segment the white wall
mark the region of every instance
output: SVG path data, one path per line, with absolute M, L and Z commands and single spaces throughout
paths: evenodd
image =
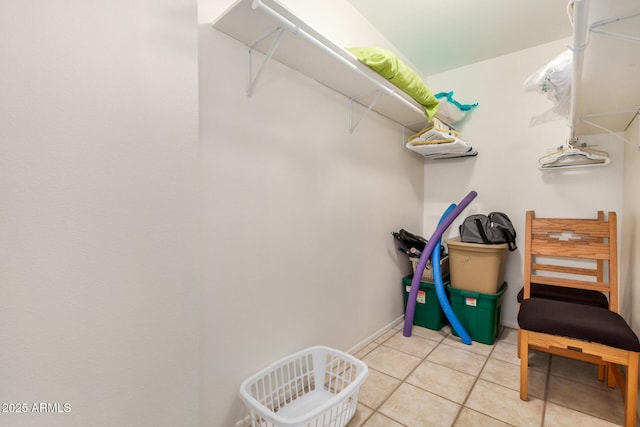
M 640 117 L 636 115 L 634 119 L 623 135 L 630 144 L 625 144 L 624 153 L 623 202 L 623 211 L 624 215 L 622 225 L 624 232 L 621 239 L 621 249 L 620 258 L 621 262 L 620 275 L 621 296 L 620 311 L 636 333 L 640 335 L 640 293 L 637 289 L 640 282 L 640 272 L 637 267 L 640 263 L 640 252 L 637 247 L 640 239 L 640 192 L 637 185 L 640 178 L 640 123 Z
M 640 333 L 640 294 L 637 289 L 640 282 L 640 272 L 638 268 L 640 264 L 640 251 L 637 244 L 640 240 L 640 191 L 637 186 L 640 181 L 640 117 L 636 116 L 634 120 L 627 129 L 624 136 L 630 143 L 624 145 L 623 208 L 624 217 L 621 226 L 624 231 L 621 241 L 621 251 L 620 255 L 621 265 L 620 271 L 621 313 L 630 324 L 636 333 Z
M 0 403 L 27 403 L 29 414 L 0 414 L 0 424 L 7 426 L 168 426 L 198 425 L 199 254 L 198 203 L 197 42 L 195 1 L 46 2 L 25 0 L 2 2 L 1 26 L 0 131 L 0 330 Z M 70 404 L 68 413 L 32 413 L 33 403 Z
M 623 144 L 611 136 L 601 135 L 585 138 L 587 142 L 609 152 L 612 162 L 604 167 L 567 170 L 561 172 L 543 173 L 537 169 L 538 158 L 562 144 L 570 134 L 566 120 L 560 120 L 529 128 L 530 118 L 551 108 L 552 104 L 545 96 L 524 91 L 522 83 L 531 74 L 549 62 L 568 45 L 568 40 L 562 40 L 482 62 L 430 77 L 428 82 L 434 92 L 453 90 L 457 99 L 464 103 L 479 102 L 478 107 L 461 129 L 463 137 L 472 142 L 479 152 L 478 157 L 435 161 L 425 163 L 425 236 L 429 236 L 435 228 L 439 217 L 450 203 L 458 203 L 471 189 L 478 192 L 477 198 L 449 229 L 447 237 L 458 236 L 458 224 L 469 214 L 501 211 L 509 215 L 518 232 L 524 229 L 525 210 L 535 210 L 539 215 L 558 216 L 595 216 L 597 210 L 616 211 L 621 218 L 622 196 Z M 517 310 L 516 295 L 522 284 L 522 252 L 510 252 L 505 279 L 510 284 L 502 306 L 503 323 L 515 327 Z M 518 238 L 519 247 L 524 244 L 521 231 Z
M 423 158 L 402 148 L 400 126 L 374 114 L 363 120 L 352 135 L 348 130 L 348 99 L 279 64 L 271 62 L 252 99 L 246 98 L 247 47 L 210 27 L 213 17 L 203 18 L 200 13 L 201 136 L 204 174 L 203 236 L 204 252 L 202 425 L 227 427 L 243 417 L 247 411 L 236 395 L 241 381 L 270 362 L 310 345 L 323 344 L 348 351 L 403 316 L 401 276 L 411 271 L 407 258 L 396 250 L 390 232 L 403 227 L 413 230 L 422 229 Z M 350 43 L 329 30 L 335 27 L 330 19 L 328 28 L 314 22 L 315 27 L 341 44 Z M 315 16 L 329 16 L 330 4 L 307 4 L 307 11 L 320 10 Z

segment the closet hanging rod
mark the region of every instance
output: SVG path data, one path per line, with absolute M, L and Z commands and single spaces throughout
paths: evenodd
M 355 64 L 351 62 L 342 55 L 324 44 L 315 38 L 298 25 L 293 23 L 265 4 L 260 0 L 253 0 L 252 5 L 252 9 L 257 10 L 269 16 L 288 30 L 293 34 L 299 36 L 352 70 L 360 76 L 364 78 L 373 84 L 382 91 L 386 95 L 391 96 L 398 100 L 417 113 L 424 115 L 424 111 L 414 105 L 394 91 L 359 69 Z M 355 60 L 358 60 L 347 51 L 343 51 Z
M 573 52 L 572 65 L 572 71 L 570 111 L 569 115 L 570 133 L 570 139 L 573 140 L 576 135 L 576 130 L 578 123 L 577 108 L 579 97 L 581 84 L 584 55 L 584 50 L 588 33 L 588 0 L 575 0 L 574 5 L 573 30 L 573 42 L 569 49 Z

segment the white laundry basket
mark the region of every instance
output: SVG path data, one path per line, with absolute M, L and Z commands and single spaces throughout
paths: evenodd
M 365 363 L 346 353 L 324 346 L 314 346 L 288 356 L 274 363 L 245 380 L 240 386 L 240 397 L 251 410 L 252 427 L 344 427 L 355 414 L 359 388 L 368 374 L 368 368 Z

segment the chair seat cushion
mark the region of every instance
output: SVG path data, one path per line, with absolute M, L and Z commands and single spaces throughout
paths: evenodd
M 530 298 L 522 302 L 518 316 L 518 322 L 521 329 L 595 342 L 617 348 L 633 351 L 640 352 L 640 343 L 637 336 L 622 317 L 617 313 L 595 306 L 541 298 Z
M 531 285 L 531 297 L 536 297 L 562 301 L 573 302 L 600 307 L 608 309 L 608 299 L 602 292 L 591 290 L 570 288 L 533 283 Z M 524 293 L 523 287 L 517 295 L 518 304 L 522 302 Z

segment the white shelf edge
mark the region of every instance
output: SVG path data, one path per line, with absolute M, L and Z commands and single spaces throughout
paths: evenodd
M 417 102 L 356 59 L 350 52 L 330 41 L 274 0 L 239 0 L 213 23 L 213 27 L 246 45 L 251 49 L 269 56 L 270 39 L 260 40 L 268 30 L 277 27 L 284 28 L 286 33 L 272 55 L 273 59 L 334 90 L 348 98 L 350 107 L 354 102 L 362 105 L 365 114 L 370 109 L 413 131 L 420 131 L 428 122 L 423 109 Z M 373 101 L 359 96 L 363 93 L 369 93 L 379 91 L 385 95 Z M 351 123 L 352 131 L 355 126 Z

